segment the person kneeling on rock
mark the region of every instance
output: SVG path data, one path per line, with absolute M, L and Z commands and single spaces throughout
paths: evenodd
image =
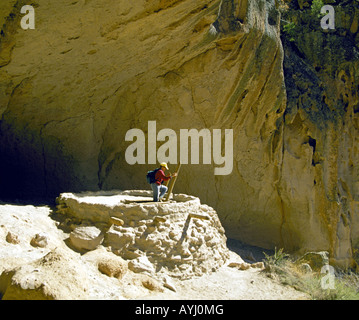
M 163 182 L 168 180 L 177 175 L 177 173 L 174 173 L 170 175 L 165 176 L 165 170 L 169 170 L 168 169 L 167 163 L 160 163 L 160 168 L 156 170 L 154 182 L 151 185 L 153 192 L 153 201 L 156 202 L 160 201 L 168 190 L 167 186 L 161 184 L 163 183 Z

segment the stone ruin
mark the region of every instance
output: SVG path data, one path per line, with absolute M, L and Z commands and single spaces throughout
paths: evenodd
M 172 277 L 183 279 L 209 272 L 215 271 L 225 263 L 229 257 L 225 233 L 215 210 L 208 206 L 200 203 L 200 199 L 192 196 L 181 194 L 174 194 L 169 202 L 152 202 L 152 191 L 136 190 L 114 191 L 87 192 L 75 194 L 71 193 L 63 193 L 57 199 L 57 213 L 64 215 L 62 227 L 72 228 L 68 245 L 78 252 L 86 252 L 94 249 L 100 244 L 128 261 L 128 267 L 136 272 L 142 272 L 152 274 L 166 274 Z

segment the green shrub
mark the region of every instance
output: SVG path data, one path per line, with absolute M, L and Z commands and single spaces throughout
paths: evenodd
M 311 7 L 311 14 L 314 16 L 319 18 L 322 17 L 321 10 L 321 9 L 324 5 L 323 1 L 321 0 L 313 0 Z
M 287 39 L 291 42 L 294 42 L 296 39 L 296 27 L 295 23 L 291 22 L 289 22 L 283 26 L 283 30 L 284 34 L 289 38 Z

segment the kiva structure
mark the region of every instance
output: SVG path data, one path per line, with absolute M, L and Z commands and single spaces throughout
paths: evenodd
M 159 273 L 164 273 L 183 279 L 208 272 L 215 271 L 225 263 L 229 257 L 224 230 L 214 209 L 206 205 L 201 204 L 199 198 L 181 194 L 174 195 L 169 202 L 152 202 L 152 191 L 132 191 L 118 192 L 91 192 L 76 194 L 66 193 L 59 196 L 57 200 L 58 204 L 57 211 L 67 216 L 67 224 L 73 228 L 72 236 L 70 236 L 71 244 L 79 250 L 88 251 L 91 247 L 86 247 L 77 240 L 76 234 L 86 233 L 86 228 L 91 229 L 88 233 L 93 234 L 93 249 L 100 244 L 107 247 L 111 247 L 112 252 L 129 261 L 129 268 L 142 270 L 150 274 Z M 93 232 L 94 224 L 98 230 L 98 234 Z

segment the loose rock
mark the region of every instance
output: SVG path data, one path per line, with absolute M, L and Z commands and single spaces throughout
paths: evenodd
M 47 246 L 48 242 L 48 236 L 44 233 L 40 233 L 38 234 L 37 234 L 31 239 L 30 244 L 34 247 L 39 247 L 43 248 Z
M 155 272 L 155 268 L 154 267 L 151 263 L 146 256 L 143 256 L 139 257 L 128 262 L 128 268 L 132 271 L 136 273 L 140 273 L 144 272 L 147 273 L 152 274 Z
M 119 225 L 117 226 L 122 226 L 124 225 L 124 221 L 122 219 L 115 217 L 110 217 L 109 222 L 112 224 Z
M 8 243 L 15 244 L 19 244 L 20 242 L 20 241 L 17 235 L 12 233 L 9 231 L 6 236 L 6 240 Z
M 127 263 L 119 257 L 115 256 L 118 259 L 112 258 L 107 258 L 103 259 L 98 262 L 98 267 L 99 271 L 109 276 L 110 277 L 115 277 L 121 280 L 127 271 Z
M 160 282 L 149 276 L 145 274 L 138 274 L 136 278 L 140 282 L 142 286 L 151 291 L 163 292 L 164 291 L 163 287 Z
M 164 287 L 165 287 L 175 292 L 177 291 L 175 285 L 173 281 L 170 277 L 166 276 L 165 276 L 163 280 L 164 282 Z
M 104 236 L 101 231 L 97 228 L 93 226 L 88 226 L 84 227 L 84 226 L 77 227 L 74 231 L 70 233 L 70 237 L 71 243 L 76 249 L 81 250 L 92 250 L 96 249 L 96 247 L 102 243 Z

